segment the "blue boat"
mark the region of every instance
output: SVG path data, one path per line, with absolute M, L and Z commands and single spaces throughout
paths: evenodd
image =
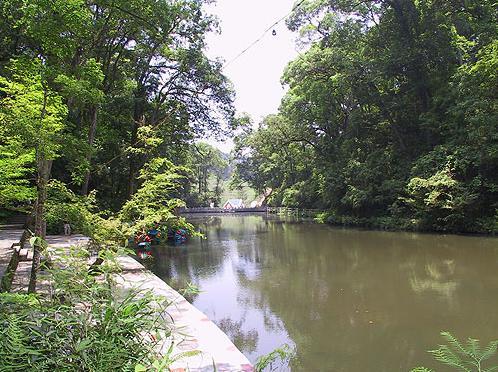
M 161 232 L 157 228 L 153 228 L 147 232 L 148 237 L 151 239 L 151 243 L 154 245 L 156 245 L 160 244 L 161 240 L 160 238 L 161 236 Z
M 187 231 L 184 229 L 180 228 L 176 230 L 170 229 L 167 234 L 167 240 L 172 241 L 176 244 L 184 243 L 187 239 Z
M 129 239 L 128 237 L 128 247 L 136 249 L 150 249 L 151 245 L 151 242 L 147 241 L 145 241 L 137 242 L 135 238 L 130 237 Z

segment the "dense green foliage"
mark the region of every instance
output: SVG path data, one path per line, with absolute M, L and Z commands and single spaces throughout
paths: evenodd
M 195 165 L 191 171 L 198 172 L 193 141 L 207 134 L 227 134 L 233 123 L 232 93 L 229 81 L 221 74 L 221 62 L 208 59 L 204 54 L 204 35 L 218 26 L 216 20 L 204 13 L 203 1 L 182 0 L 168 1 L 138 0 L 134 1 L 80 0 L 48 2 L 44 1 L 7 0 L 0 5 L 0 80 L 1 120 L 0 164 L 3 170 L 12 169 L 11 163 L 17 161 L 19 165 L 15 172 L 0 175 L 0 195 L 1 207 L 32 199 L 35 191 L 21 188 L 35 185 L 33 153 L 50 162 L 50 175 L 68 185 L 73 191 L 86 195 L 93 189 L 97 190 L 96 201 L 106 209 L 117 211 L 134 194 L 145 180 L 140 176 L 142 168 L 155 158 L 167 159 L 177 165 Z
M 228 179 L 228 160 L 227 156 L 217 149 L 205 143 L 199 143 L 193 146 L 189 154 L 187 165 L 192 171 L 190 181 L 185 189 L 184 199 L 189 206 L 208 206 L 212 204 L 219 206 L 221 202 L 221 196 L 224 190 L 224 181 Z
M 17 203 L 24 203 L 34 199 L 35 195 L 34 191 L 27 177 L 32 171 L 31 165 L 34 159 L 33 153 L 21 153 L 16 144 L 11 143 L 9 144 L 0 145 L 0 169 L 3 169 L 0 173 L 0 205 L 8 207 L 15 207 Z
M 20 209 L 33 213 L 31 228 L 36 236 L 44 238 L 46 225 L 50 232 L 61 232 L 63 222 L 69 222 L 75 231 L 87 234 L 98 247 L 115 249 L 126 244 L 127 238 L 155 222 L 163 223 L 163 228 L 192 227 L 174 213 L 185 201 L 195 205 L 206 205 L 214 201 L 219 204 L 221 173 L 226 166 L 219 152 L 208 145 L 195 145 L 202 136 L 228 134 L 236 124 L 232 105 L 233 93 L 229 82 L 222 73 L 222 61 L 209 59 L 204 53 L 206 33 L 217 30 L 217 20 L 205 13 L 204 4 L 210 1 L 184 0 L 83 1 L 5 0 L 0 6 L 0 209 Z M 42 247 L 35 244 L 29 292 L 35 291 Z M 212 193 L 206 185 L 207 179 L 214 176 L 218 181 Z
M 346 221 L 377 226 L 467 232 L 497 230 L 498 186 L 498 11 L 493 1 L 378 0 L 361 1 L 345 0 L 306 0 L 298 7 L 288 21 L 289 28 L 300 32 L 300 42 L 306 46 L 305 52 L 287 66 L 281 81 L 289 87 L 277 115 L 268 116 L 255 131 L 248 131 L 239 138 L 237 149 L 237 177 L 259 190 L 273 189 L 271 204 L 293 207 L 315 208 L 330 211 L 330 222 Z
M 161 314 L 168 304 L 164 299 L 156 297 L 145 291 L 131 291 L 123 294 L 116 290 L 113 277 L 118 265 L 114 262 L 116 255 L 109 252 L 100 276 L 89 275 L 86 264 L 89 252 L 78 248 L 59 256 L 60 261 L 49 272 L 53 287 L 51 295 L 42 296 L 4 293 L 0 295 L 0 371 L 49 371 L 53 370 L 80 371 L 133 371 L 137 365 L 150 366 L 163 358 L 158 353 L 157 346 L 162 344 L 170 333 L 170 324 Z

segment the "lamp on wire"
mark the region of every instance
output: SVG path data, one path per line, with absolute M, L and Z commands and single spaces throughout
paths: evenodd
M 263 38 L 270 29 L 272 29 L 272 35 L 276 37 L 277 33 L 276 30 L 273 28 L 290 15 L 291 13 L 296 11 L 306 0 L 300 0 L 292 9 L 288 14 L 282 17 L 275 22 L 266 29 L 265 30 L 261 36 L 255 40 L 244 49 L 232 59 L 227 62 L 223 65 L 223 68 L 225 68 L 231 64 L 255 45 L 263 39 Z

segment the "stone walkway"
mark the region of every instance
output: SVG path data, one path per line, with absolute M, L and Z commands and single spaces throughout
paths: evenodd
M 123 272 L 117 278 L 118 285 L 125 290 L 138 287 L 147 290 L 151 290 L 154 294 L 166 297 L 171 303 L 167 310 L 166 316 L 172 319 L 175 331 L 173 355 L 189 351 L 200 351 L 197 355 L 181 359 L 175 362 L 170 371 L 175 372 L 191 371 L 196 372 L 209 372 L 213 371 L 224 372 L 255 371 L 246 357 L 242 354 L 222 331 L 200 311 L 187 301 L 177 292 L 135 260 L 128 256 L 123 256 L 118 259 Z M 0 230 L 0 270 L 2 274 L 10 259 L 12 243 L 18 242 L 22 232 L 19 228 L 9 230 Z M 85 244 L 89 239 L 80 235 L 69 236 L 48 236 L 47 241 L 51 247 L 68 247 L 72 245 Z M 21 262 L 14 278 L 13 289 L 27 287 L 31 261 Z M 165 345 L 166 350 L 170 345 Z
M 2 225 L 0 228 L 0 279 L 3 276 L 11 258 L 13 253 L 12 246 L 13 243 L 18 243 L 23 233 L 21 226 L 15 225 Z M 23 259 L 19 262 L 13 278 L 11 292 L 26 292 L 28 287 L 32 263 L 32 253 L 28 256 L 28 260 Z M 81 235 L 74 235 L 70 236 L 47 236 L 47 241 L 51 247 L 67 247 L 72 245 L 85 244 L 88 240 L 88 238 Z M 28 251 L 32 249 L 28 241 L 25 245 Z M 43 284 L 40 280 L 37 287 Z
M 10 259 L 12 255 L 12 251 L 11 247 L 13 243 L 18 243 L 21 237 L 23 231 L 22 226 L 16 225 L 4 225 L 0 227 L 0 278 L 2 277 L 9 263 Z
M 159 278 L 131 257 L 119 257 L 120 266 L 123 270 L 118 282 L 123 288 L 130 288 L 137 287 L 152 291 L 157 295 L 163 296 L 172 302 L 167 311 L 168 315 L 173 319 L 176 332 L 174 338 L 175 347 L 173 354 L 177 354 L 188 351 L 197 350 L 201 352 L 199 355 L 182 359 L 174 363 L 171 369 L 176 372 L 185 371 L 206 372 L 216 371 L 220 372 L 255 371 L 246 357 L 242 354 L 222 331 L 204 314 L 192 305 L 188 301 Z

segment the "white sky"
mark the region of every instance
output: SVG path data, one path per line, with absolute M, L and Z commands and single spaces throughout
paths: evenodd
M 295 58 L 297 54 L 294 41 L 296 35 L 287 30 L 284 20 L 274 27 L 277 35 L 273 36 L 270 31 L 255 45 L 225 68 L 224 73 L 233 83 L 236 94 L 235 106 L 239 114 L 246 111 L 257 125 L 264 116 L 272 113 L 276 113 L 282 97 L 285 91 L 280 82 L 280 78 L 287 63 Z M 226 62 L 230 61 L 244 49 L 261 36 L 266 29 L 276 21 L 290 12 L 295 0 L 219 0 L 207 8 L 208 12 L 217 16 L 220 21 L 221 34 L 208 34 L 206 54 L 211 58 L 222 57 Z M 228 153 L 232 147 L 231 140 L 224 143 L 216 143 L 212 139 L 208 142 Z

